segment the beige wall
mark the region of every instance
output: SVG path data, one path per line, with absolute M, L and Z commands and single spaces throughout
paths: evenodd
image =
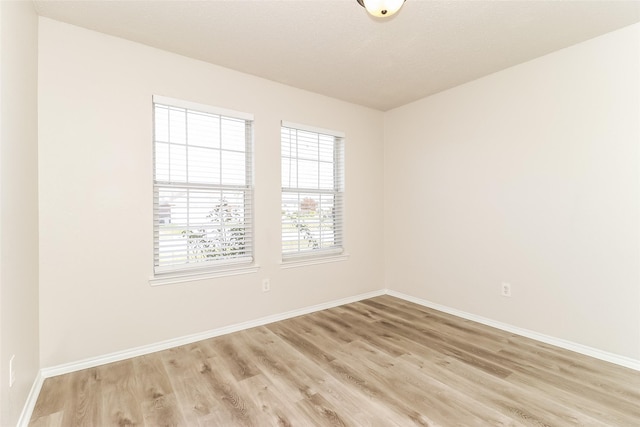
M 69 25 L 41 18 L 39 44 L 40 266 L 40 298 L 41 360 L 43 368 L 140 346 L 376 290 L 383 288 L 382 222 L 383 201 L 378 195 L 383 185 L 383 113 L 375 111 Z M 173 285 L 151 287 L 148 282 L 152 272 L 152 149 L 151 96 L 157 94 L 255 114 L 255 147 L 256 259 L 260 267 L 259 273 Z M 285 270 L 280 268 L 280 120 L 285 120 L 346 132 L 346 248 L 350 256 L 347 261 Z M 261 292 L 261 278 L 271 278 L 271 293 Z
M 43 368 L 162 341 L 383 288 L 388 288 L 481 316 L 640 360 L 640 264 L 639 94 L 638 25 L 611 33 L 386 113 L 382 113 L 40 17 L 39 61 L 40 253 L 40 355 Z M 152 270 L 151 97 L 153 93 L 252 113 L 255 117 L 256 212 L 256 256 L 259 273 L 156 287 L 147 284 Z M 347 261 L 285 270 L 279 266 L 279 120 L 287 120 L 346 132 L 347 138 Z M 503 280 L 512 284 L 513 297 L 502 298 L 498 291 Z M 271 278 L 272 292 L 261 293 L 260 280 Z M 386 247 L 384 265 L 380 249 Z M 380 195 L 384 186 L 384 211 Z
M 633 25 L 388 112 L 385 117 L 385 211 L 386 285 L 391 289 L 480 316 L 640 360 L 640 65 L 640 25 Z M 500 296 L 500 285 L 503 280 L 512 284 L 512 298 Z
M 39 367 L 38 332 L 38 223 L 37 168 L 37 18 L 32 2 L 20 2 L 0 1 L 0 403 L 0 426 L 15 426 Z M 9 388 L 9 359 L 14 354 L 15 384 Z

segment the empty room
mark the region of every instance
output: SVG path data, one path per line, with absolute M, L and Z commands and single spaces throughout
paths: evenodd
M 124 0 L 0 0 L 0 427 L 91 426 L 640 426 L 640 1 L 277 0 Z

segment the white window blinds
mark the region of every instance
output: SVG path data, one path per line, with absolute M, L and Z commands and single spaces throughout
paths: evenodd
M 282 248 L 283 258 L 310 255 L 319 255 L 342 252 L 343 246 L 343 199 L 344 175 L 343 134 L 336 132 L 283 122 L 281 130 L 282 212 Z
M 245 114 L 216 109 L 211 107 L 163 97 L 154 97 L 154 272 L 158 274 L 215 267 L 232 263 L 251 262 L 253 258 L 252 181 L 252 116 Z

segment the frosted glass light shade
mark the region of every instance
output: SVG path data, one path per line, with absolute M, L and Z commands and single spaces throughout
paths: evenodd
M 388 17 L 396 13 L 402 6 L 405 0 L 358 0 L 359 3 L 363 5 L 370 15 L 377 17 Z

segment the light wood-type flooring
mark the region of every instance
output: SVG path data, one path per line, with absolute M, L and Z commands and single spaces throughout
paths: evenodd
M 45 380 L 29 426 L 413 426 L 571 426 L 640 426 L 640 373 L 426 308 L 389 296 L 382 296 L 135 358 Z

